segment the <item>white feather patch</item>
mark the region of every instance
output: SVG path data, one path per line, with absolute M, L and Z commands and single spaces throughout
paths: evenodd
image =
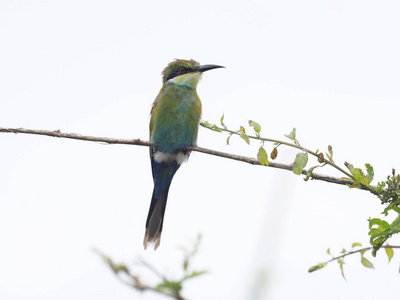
M 153 156 L 154 160 L 159 163 L 165 162 L 176 161 L 178 165 L 180 165 L 184 162 L 188 160 L 189 154 L 189 153 L 180 152 L 176 153 L 164 152 L 158 151 L 153 154 Z

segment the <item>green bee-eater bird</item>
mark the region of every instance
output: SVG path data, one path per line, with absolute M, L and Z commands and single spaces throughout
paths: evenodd
M 222 67 L 217 65 L 201 65 L 197 62 L 193 60 L 184 60 L 178 59 L 168 64 L 162 73 L 163 85 L 152 106 L 150 124 L 150 141 L 154 146 L 150 148 L 150 154 L 154 187 L 150 206 L 146 224 L 146 229 L 143 243 L 145 250 L 149 242 L 153 242 L 156 250 L 160 243 L 164 215 L 169 188 L 174 175 L 182 163 L 188 159 L 190 152 L 188 148 L 196 144 L 198 132 L 198 127 L 202 111 L 201 102 L 197 94 L 196 89 L 197 85 L 201 78 L 203 72 Z

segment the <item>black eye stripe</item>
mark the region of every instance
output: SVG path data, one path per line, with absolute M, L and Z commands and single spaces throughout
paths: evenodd
M 193 71 L 193 69 L 189 68 L 181 67 L 174 73 L 180 74 L 184 74 L 189 73 Z
M 180 67 L 175 71 L 173 72 L 168 76 L 167 80 L 174 78 L 174 77 L 189 73 L 193 72 L 193 69 L 191 68 Z

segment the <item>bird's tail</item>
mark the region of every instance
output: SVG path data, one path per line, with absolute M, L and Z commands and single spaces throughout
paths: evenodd
M 161 194 L 157 199 L 155 196 L 155 190 L 153 190 L 153 193 L 150 207 L 146 223 L 146 229 L 143 243 L 145 250 L 147 247 L 147 243 L 152 242 L 154 243 L 154 250 L 156 250 L 160 244 L 164 216 L 169 188 L 169 184 L 168 186 Z
M 145 250 L 148 242 L 154 243 L 154 249 L 157 249 L 160 243 L 162 229 L 169 188 L 174 175 L 180 166 L 175 159 L 171 159 L 167 154 L 166 161 L 155 160 L 153 155 L 151 160 L 152 166 L 154 185 L 153 193 L 151 202 L 146 223 L 146 229 L 143 243 Z M 175 158 L 176 155 L 172 157 Z

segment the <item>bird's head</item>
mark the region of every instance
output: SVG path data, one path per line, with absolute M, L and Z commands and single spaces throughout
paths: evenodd
M 168 64 L 168 66 L 162 71 L 163 79 L 164 84 L 168 82 L 173 84 L 187 87 L 192 89 L 196 89 L 197 85 L 201 78 L 203 72 L 214 69 L 224 67 L 217 65 L 201 65 L 197 62 L 193 60 L 187 60 L 178 59 Z

